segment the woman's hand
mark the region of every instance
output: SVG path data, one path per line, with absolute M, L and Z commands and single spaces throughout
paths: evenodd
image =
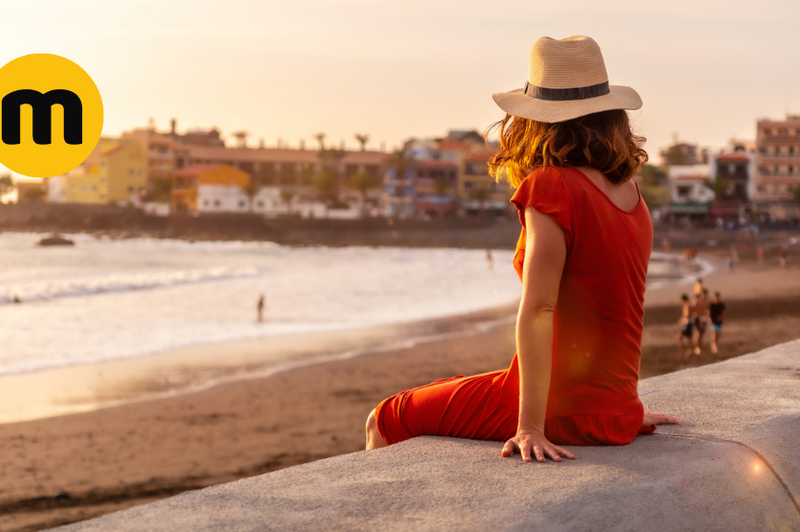
M 506 442 L 501 452 L 501 457 L 508 457 L 513 455 L 515 451 L 519 451 L 522 456 L 523 461 L 532 462 L 532 454 L 539 463 L 546 461 L 545 455 L 550 457 L 553 461 L 562 462 L 561 456 L 571 459 L 575 459 L 575 456 L 570 452 L 548 441 L 542 432 L 534 430 L 519 430 L 515 436 Z
M 653 425 L 666 424 L 680 424 L 680 420 L 678 418 L 655 412 L 649 412 L 645 411 L 643 420 L 642 425 L 642 430 Z

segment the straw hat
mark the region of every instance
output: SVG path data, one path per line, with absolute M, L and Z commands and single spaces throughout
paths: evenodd
M 600 48 L 594 40 L 585 36 L 574 36 L 559 40 L 543 37 L 537 40 L 532 49 L 530 56 L 528 80 L 523 89 L 493 94 L 493 100 L 504 111 L 514 116 L 550 123 L 560 122 L 598 112 L 615 109 L 639 109 L 642 104 L 641 98 L 632 87 L 609 85 L 607 72 Z

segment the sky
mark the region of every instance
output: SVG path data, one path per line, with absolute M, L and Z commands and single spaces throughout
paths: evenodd
M 787 113 L 800 113 L 800 1 L 676 0 L 671 2 L 574 0 L 540 1 L 406 0 L 400 1 L 220 0 L 0 0 L 0 65 L 28 53 L 56 53 L 77 62 L 93 77 L 104 100 L 106 136 L 146 125 L 151 116 L 162 131 L 176 117 L 179 131 L 216 126 L 225 134 L 242 129 L 251 133 L 250 145 L 262 138 L 273 147 L 279 138 L 295 148 L 303 138 L 308 146 L 317 145 L 314 136 L 322 131 L 330 143 L 356 148 L 355 133 L 369 134 L 368 148 L 394 148 L 410 137 L 443 136 L 450 129 L 484 129 L 503 116 L 490 94 L 522 87 L 527 77 L 529 50 L 539 36 L 591 35 L 602 48 L 611 84 L 633 86 L 641 95 L 645 106 L 631 114 L 635 131 L 648 138 L 646 147 L 656 163 L 658 150 L 676 139 L 721 148 L 731 137 L 754 139 L 757 118 L 782 118 Z

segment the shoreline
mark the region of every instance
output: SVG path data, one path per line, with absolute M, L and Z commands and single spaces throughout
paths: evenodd
M 507 322 L 515 316 L 518 302 L 467 313 L 416 321 L 298 335 L 284 335 L 192 345 L 142 356 L 28 372 L 0 375 L 0 425 L 65 416 L 201 392 L 223 384 L 271 377 L 279 373 L 299 368 L 397 349 L 411 348 L 422 343 L 484 332 Z

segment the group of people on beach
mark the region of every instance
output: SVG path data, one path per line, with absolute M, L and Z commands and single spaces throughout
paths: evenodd
M 710 347 L 713 354 L 718 352 L 718 346 L 725 317 L 725 305 L 722 301 L 720 291 L 715 291 L 713 300 L 709 300 L 709 290 L 704 287 L 702 278 L 698 278 L 693 290 L 693 300 L 686 293 L 681 296 L 682 314 L 679 324 L 679 332 L 677 337 L 681 358 L 684 359 L 687 346 L 689 349 L 690 357 L 694 359 L 700 356 L 703 339 L 710 324 L 712 330 Z

